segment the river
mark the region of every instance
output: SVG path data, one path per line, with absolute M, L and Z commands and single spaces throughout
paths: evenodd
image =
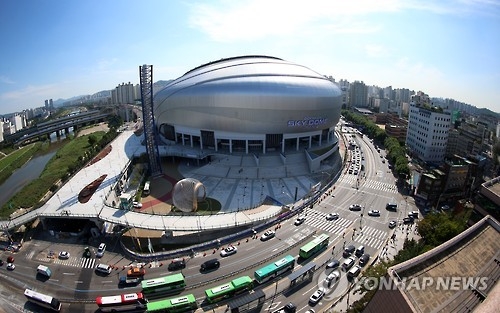
M 24 166 L 14 172 L 0 187 L 0 206 L 3 206 L 11 198 L 25 186 L 34 179 L 38 178 L 41 173 L 50 159 L 54 156 L 57 151 L 52 151 L 52 152 L 42 155 L 37 156 L 28 161 Z
M 49 161 L 63 144 L 60 140 L 64 139 L 66 137 L 63 133 L 59 141 L 54 132 L 51 136 L 51 141 L 50 148 L 42 154 L 38 154 L 36 155 L 20 168 L 14 172 L 12 174 L 0 187 L 0 207 L 7 203 L 14 195 L 33 180 L 39 177 L 46 165 Z

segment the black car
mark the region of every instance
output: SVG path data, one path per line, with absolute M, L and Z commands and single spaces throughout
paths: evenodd
M 177 260 L 173 260 L 168 266 L 168 270 L 170 271 L 173 271 L 183 269 L 186 267 L 185 261 L 182 259 L 175 259 Z
M 413 224 L 414 222 L 414 218 L 412 217 L 407 217 L 403 218 L 403 223 L 406 224 Z
M 330 262 L 326 265 L 327 270 L 328 269 L 334 269 L 338 268 L 340 264 L 339 260 L 334 260 Z
M 200 271 L 203 272 L 214 270 L 218 269 L 220 266 L 220 261 L 219 263 L 218 259 L 212 259 L 207 261 L 202 264 L 201 265 Z
M 365 253 L 365 254 L 362 255 L 359 260 L 359 265 L 362 266 L 366 265 L 370 258 L 370 255 Z
M 354 245 L 350 245 L 346 247 L 343 252 L 343 257 L 346 258 L 350 256 L 355 250 L 356 249 Z

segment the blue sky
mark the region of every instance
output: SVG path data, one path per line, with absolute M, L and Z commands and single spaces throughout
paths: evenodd
M 178 1 L 96 0 L 74 1 L 52 0 L 0 1 L 0 115 L 42 106 L 45 99 L 59 99 L 111 89 L 123 82 L 139 83 L 138 67 L 143 64 L 154 64 L 153 81 L 175 79 L 191 69 L 205 63 L 232 56 L 255 54 L 273 56 L 306 66 L 322 74 L 351 81 L 362 80 L 367 84 L 424 91 L 433 97 L 451 98 L 500 113 L 500 0 L 376 0 L 275 1 L 269 0 L 243 1 Z

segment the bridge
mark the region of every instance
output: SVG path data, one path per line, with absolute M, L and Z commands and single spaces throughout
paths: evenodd
M 109 114 L 98 111 L 88 111 L 73 115 L 64 117 L 38 124 L 34 127 L 17 132 L 11 135 L 5 136 L 5 141 L 12 141 L 18 146 L 35 139 L 51 136 L 49 134 L 56 133 L 58 137 L 62 130 L 63 131 L 68 134 L 71 127 L 75 130 L 82 127 L 106 121 L 109 115 Z

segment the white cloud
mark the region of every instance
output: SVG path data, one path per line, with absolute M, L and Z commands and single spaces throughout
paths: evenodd
M 369 57 L 375 58 L 388 56 L 389 54 L 388 50 L 383 46 L 382 45 L 374 44 L 368 44 L 364 47 L 366 55 Z
M 294 0 L 287 1 L 283 0 L 269 1 L 264 0 L 244 1 L 232 1 L 222 0 L 213 4 L 201 2 L 190 4 L 190 13 L 189 22 L 192 27 L 208 35 L 212 40 L 220 42 L 249 41 L 260 39 L 272 36 L 292 36 L 296 37 L 310 29 L 318 29 L 331 33 L 367 33 L 379 31 L 380 26 L 369 22 L 369 15 L 380 13 L 387 13 L 408 10 L 418 10 L 436 14 L 459 15 L 471 13 L 478 13 L 487 14 L 488 8 L 497 11 L 500 7 L 500 2 L 493 0 L 446 0 L 442 1 L 426 0 L 367 0 L 351 1 L 329 0 L 298 1 Z
M 15 82 L 8 77 L 6 76 L 0 75 L 0 81 L 1 83 L 10 84 L 14 84 Z
M 249 2 L 220 2 L 216 5 L 210 5 L 203 3 L 191 4 L 191 15 L 189 19 L 190 25 L 208 34 L 211 39 L 222 42 L 235 41 L 249 41 L 272 36 L 296 36 L 305 32 L 309 29 L 317 29 L 334 33 L 347 33 L 372 32 L 378 29 L 378 25 L 371 25 L 361 19 L 352 19 L 353 16 L 360 17 L 366 14 L 376 12 L 387 12 L 397 10 L 400 6 L 396 0 L 362 1 L 314 1 L 310 2 L 298 1 L 269 1 L 258 0 Z
M 96 69 L 98 71 L 108 71 L 111 67 L 112 65 L 117 63 L 118 59 L 116 58 L 112 58 L 110 59 L 102 59 L 97 62 Z

